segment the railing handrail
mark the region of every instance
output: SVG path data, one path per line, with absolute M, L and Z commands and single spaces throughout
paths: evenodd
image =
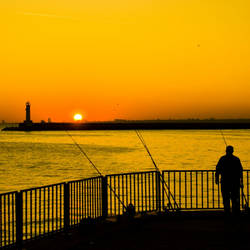
M 79 182 L 91 180 L 98 179 L 104 176 L 96 176 L 94 177 L 90 177 L 81 179 L 73 180 L 66 182 L 67 183 L 72 184 L 70 183 Z
M 154 170 L 150 170 L 152 171 L 146 171 L 132 172 L 123 173 L 117 174 L 119 173 L 115 174 L 112 174 L 104 175 L 108 177 L 113 176 L 129 175 L 137 174 L 141 174 L 146 173 L 144 174 L 149 173 L 155 173 L 158 171 Z
M 88 180 L 100 178 L 100 176 L 95 176 L 97 177 L 91 177 L 82 179 L 67 181 L 62 182 L 58 183 L 45 185 L 37 187 L 34 187 L 26 189 L 22 189 L 18 191 L 12 191 L 5 193 L 0 193 L 0 197 L 2 195 L 5 195 L 13 193 L 23 192 L 32 191 L 36 189 L 40 189 L 53 187 L 55 186 L 62 185 L 66 183 L 70 183 L 82 181 L 86 181 Z
M 9 191 L 11 192 L 1 193 L 0 192 L 0 196 L 2 196 L 12 194 L 18 193 L 18 191 Z
M 37 189 L 41 189 L 53 187 L 65 184 L 67 182 L 60 182 L 62 183 L 51 184 L 42 186 L 36 187 L 25 189 L 20 190 L 19 192 L 25 192 L 32 191 Z
M 167 170 L 162 170 L 162 172 L 215 172 L 216 170 L 215 168 L 214 170 L 210 169 L 211 170 L 206 169 L 202 170 L 204 169 L 200 170 L 176 170 L 171 169 Z M 250 171 L 250 169 L 243 169 L 243 173 L 245 171 L 247 171 L 245 172 Z

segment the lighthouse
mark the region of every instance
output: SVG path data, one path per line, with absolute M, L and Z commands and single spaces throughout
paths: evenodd
M 28 102 L 26 102 L 26 110 L 25 108 L 26 112 L 26 121 L 25 119 L 24 123 L 28 124 L 32 123 L 32 119 L 31 121 L 30 116 L 31 118 L 30 113 L 30 103 Z

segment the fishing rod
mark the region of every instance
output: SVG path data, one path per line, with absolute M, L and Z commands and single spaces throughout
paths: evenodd
M 147 146 L 143 137 L 140 133 L 139 130 L 135 130 L 136 133 L 138 137 L 142 143 L 150 158 L 155 168 L 159 173 L 161 181 L 165 186 L 167 189 L 170 195 L 174 202 L 174 204 L 177 208 L 178 210 L 178 205 L 175 200 L 175 199 L 170 190 L 170 189 L 166 183 L 161 173 L 152 156 Z M 168 198 L 169 204 L 170 205 L 172 210 L 175 210 L 172 205 L 171 200 L 170 202 L 170 198 L 165 189 L 164 187 L 164 192 L 165 192 Z
M 68 135 L 72 140 L 77 147 L 80 151 L 85 157 L 88 160 L 92 167 L 93 167 L 100 177 L 103 177 L 102 173 L 99 170 L 91 160 L 83 149 L 76 141 L 70 133 L 66 130 L 65 130 Z M 107 183 L 107 187 L 108 186 L 110 190 L 114 195 L 123 207 L 125 210 L 126 212 L 127 210 L 127 208 L 124 203 L 116 193 L 114 189 L 113 189 L 109 183 Z
M 136 133 L 143 145 L 146 150 L 152 161 L 154 166 L 159 173 L 159 168 L 157 166 L 149 150 L 145 142 L 143 137 L 142 136 L 139 131 L 135 130 Z

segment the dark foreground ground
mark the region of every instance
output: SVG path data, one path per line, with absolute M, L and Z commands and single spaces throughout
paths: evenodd
M 63 250 L 78 249 L 94 250 L 99 249 L 106 250 L 117 250 L 122 249 L 126 250 L 167 249 L 195 250 L 199 249 L 206 250 L 217 250 L 221 249 L 232 250 L 245 249 L 250 250 L 250 220 L 249 216 L 242 216 L 239 220 L 225 219 L 222 213 L 195 213 L 168 215 L 146 215 L 135 218 L 133 222 L 125 218 L 115 219 L 97 223 L 91 222 L 86 223 L 79 228 L 71 230 L 68 234 L 62 233 L 52 236 L 48 238 L 27 243 L 23 248 L 29 250 L 38 250 L 42 249 L 49 250 L 59 249 Z

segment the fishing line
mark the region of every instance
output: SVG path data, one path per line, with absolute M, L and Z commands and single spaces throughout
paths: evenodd
M 100 177 L 103 177 L 102 173 L 99 170 L 91 160 L 86 153 L 82 148 L 76 141 L 70 133 L 66 130 L 65 130 L 68 135 L 72 140 L 76 146 L 77 146 L 80 151 L 90 163 L 91 165 L 96 171 Z M 114 189 L 113 189 L 109 183 L 107 183 L 107 185 L 112 193 L 113 193 L 118 200 L 121 204 L 126 211 L 127 209 L 127 208 L 124 203 L 116 193 Z
M 220 129 L 220 132 L 224 141 L 224 142 L 227 147 L 227 143 L 224 135 L 222 129 Z
M 167 193 L 165 189 L 166 188 L 163 188 L 168 198 L 169 204 L 170 205 L 172 210 L 174 210 L 174 209 L 170 200 L 170 199 L 169 195 L 170 194 L 171 198 L 173 199 L 174 203 L 174 204 L 177 208 L 177 209 L 179 208 L 177 203 L 176 203 L 175 199 L 170 190 L 170 189 L 163 178 L 162 174 L 161 173 L 152 156 L 147 146 L 143 137 L 138 130 L 135 130 L 136 133 L 138 137 L 142 143 L 144 147 L 151 159 L 151 161 L 152 161 L 155 168 L 160 175 L 161 182 L 164 184 L 168 191 L 170 193 L 169 194 L 168 194 Z
M 85 152 L 75 140 L 71 134 L 67 131 L 66 132 L 72 140 L 74 143 L 78 148 L 81 152 L 87 159 L 95 170 L 96 170 L 99 175 L 100 176 L 102 177 L 103 175 L 102 174 L 94 164 Z

